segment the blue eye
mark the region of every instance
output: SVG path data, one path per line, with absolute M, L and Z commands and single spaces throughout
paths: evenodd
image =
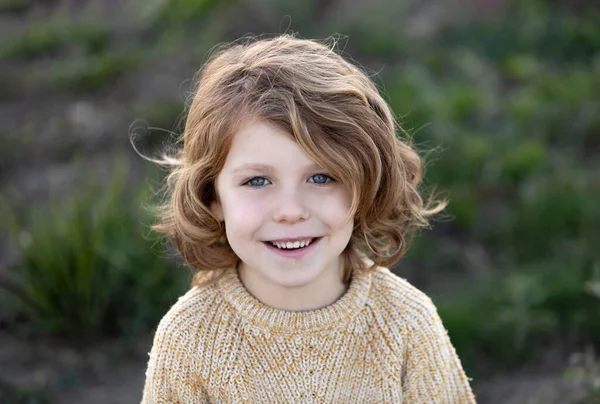
M 249 185 L 252 187 L 261 187 L 267 185 L 269 184 L 266 184 L 270 181 L 263 177 L 254 177 L 246 182 L 244 185 Z
M 309 177 L 313 180 L 311 182 L 318 184 L 324 184 L 333 181 L 333 179 L 327 175 L 323 174 L 316 174 L 311 177 Z
M 255 188 L 259 188 L 271 184 L 269 180 L 264 177 L 253 177 L 241 185 L 249 186 Z M 330 176 L 323 174 L 316 174 L 310 177 L 309 182 L 321 185 L 334 181 Z

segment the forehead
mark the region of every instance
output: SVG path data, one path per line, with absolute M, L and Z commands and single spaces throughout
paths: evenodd
M 256 166 L 253 168 L 260 168 L 260 165 L 267 165 L 277 167 L 290 167 L 300 164 L 304 166 L 315 163 L 297 143 L 290 134 L 264 121 L 251 121 L 241 126 L 234 135 L 231 144 L 226 160 L 224 169 L 234 170 L 241 166 Z

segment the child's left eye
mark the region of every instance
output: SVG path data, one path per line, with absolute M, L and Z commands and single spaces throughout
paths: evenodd
M 333 180 L 330 176 L 323 174 L 316 174 L 312 176 L 309 178 L 313 181 L 309 181 L 318 184 L 324 184 L 333 181 Z

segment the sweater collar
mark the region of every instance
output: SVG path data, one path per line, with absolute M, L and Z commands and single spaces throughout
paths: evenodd
M 245 323 L 262 328 L 269 328 L 272 332 L 283 333 L 292 333 L 314 331 L 326 328 L 331 328 L 341 321 L 350 319 L 360 312 L 368 299 L 371 283 L 371 272 L 363 270 L 354 271 L 348 289 L 337 301 L 323 308 L 309 311 L 287 311 L 274 308 L 263 303 L 250 294 L 240 280 L 237 270 L 233 268 L 225 272 L 218 282 L 219 288 L 224 298 L 239 314 Z

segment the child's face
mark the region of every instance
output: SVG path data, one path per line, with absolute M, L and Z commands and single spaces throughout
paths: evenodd
M 252 276 L 266 287 L 277 286 L 291 287 L 308 286 L 318 281 L 338 277 L 341 263 L 341 254 L 348 243 L 353 229 L 354 221 L 345 222 L 351 203 L 351 197 L 348 188 L 327 176 L 327 171 L 316 165 L 291 137 L 267 123 L 254 121 L 247 124 L 235 135 L 224 166 L 216 181 L 216 189 L 220 200 L 212 204 L 211 209 L 220 220 L 224 220 L 229 244 L 240 259 L 246 276 Z M 313 240 L 309 246 L 295 250 L 278 248 L 268 242 L 289 239 Z

